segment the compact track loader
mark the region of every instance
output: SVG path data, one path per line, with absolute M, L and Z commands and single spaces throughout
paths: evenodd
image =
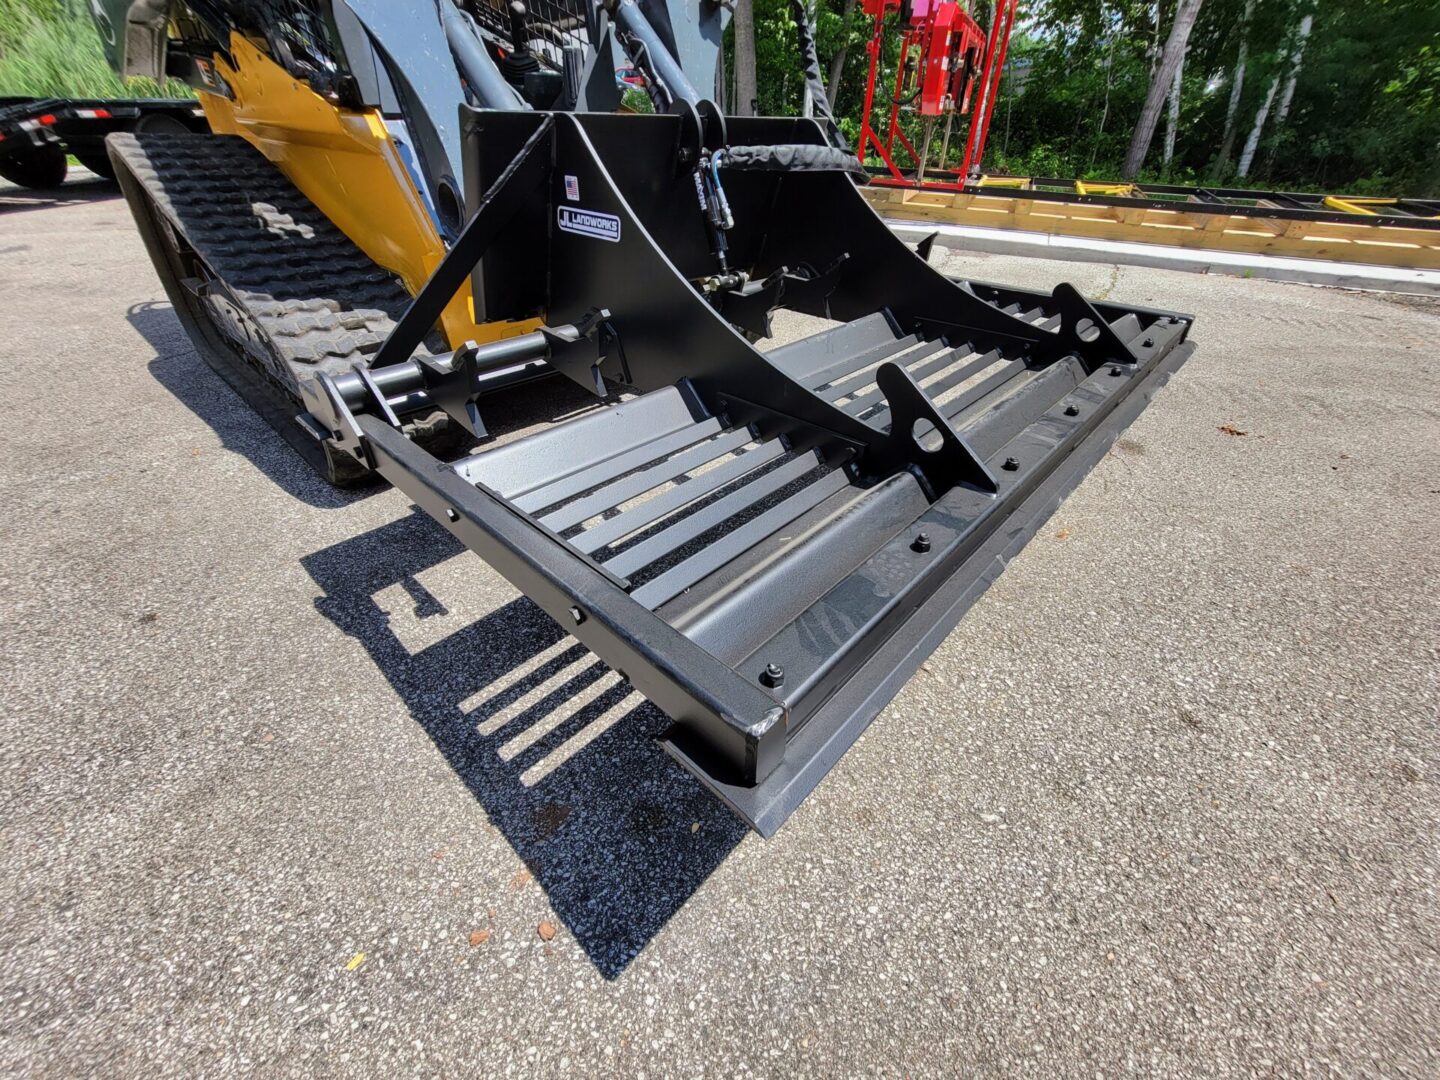
M 664 747 L 763 835 L 783 822 L 1190 353 L 1188 316 L 1087 300 L 1065 284 L 1048 293 L 945 278 L 890 233 L 857 192 L 857 163 L 823 109 L 816 119 L 727 117 L 713 99 L 726 9 L 710 0 L 606 0 L 600 4 L 350 0 L 111 0 L 112 58 L 122 71 L 179 74 L 197 85 L 215 136 L 114 136 L 109 150 L 164 285 L 205 357 L 335 482 L 378 472 L 494 567 L 673 719 Z M 506 409 L 502 388 L 539 377 L 569 377 L 606 404 L 527 438 L 484 450 L 484 414 Z M 828 320 L 816 334 L 763 353 L 756 348 L 779 308 Z M 621 114 L 617 74 L 642 77 L 655 114 Z M 459 434 L 481 442 L 481 451 L 442 461 L 440 449 Z M 812 84 L 818 67 L 802 13 L 799 43 Z

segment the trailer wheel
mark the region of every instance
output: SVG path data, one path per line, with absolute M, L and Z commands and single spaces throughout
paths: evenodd
M 111 181 L 116 179 L 115 167 L 102 147 L 100 151 L 73 151 L 74 155 L 82 166 L 98 176 Z
M 174 134 L 183 135 L 192 133 L 190 128 L 174 117 L 163 113 L 151 113 L 142 116 L 138 119 L 131 130 L 136 133 L 169 135 Z
M 64 182 L 68 169 L 67 157 L 64 150 L 57 144 L 47 144 L 18 154 L 0 156 L 0 176 L 19 186 L 34 189 L 57 188 Z

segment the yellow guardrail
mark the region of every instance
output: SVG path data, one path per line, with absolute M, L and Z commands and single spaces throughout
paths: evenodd
M 1326 196 L 1323 201 L 1326 207 L 1348 213 L 1375 216 L 1375 211 L 1368 208 L 1374 206 L 1394 206 L 1398 200 L 1391 198 L 1348 197 Z
M 1025 189 L 1031 187 L 1031 179 L 1027 177 L 992 176 L 982 175 L 976 182 L 977 186 L 1013 189 Z
M 1139 192 L 1137 186 L 1131 183 L 1088 182 L 1075 180 L 1075 191 L 1081 195 L 1094 195 L 1128 197 L 1136 196 Z

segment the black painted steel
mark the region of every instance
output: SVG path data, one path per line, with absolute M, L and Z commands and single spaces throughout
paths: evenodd
M 691 177 L 673 166 L 686 136 L 685 116 L 623 117 L 471 112 L 464 118 L 470 175 L 484 180 L 480 212 L 386 347 L 398 361 L 353 378 L 324 376 L 305 391 L 313 425 L 337 451 L 367 462 L 478 553 L 675 720 L 666 748 L 748 821 L 768 836 L 794 809 L 984 587 L 1188 354 L 1189 316 L 1088 301 L 1064 284 L 1049 294 L 946 279 L 894 237 L 840 173 L 741 172 L 726 180 L 732 211 L 731 266 L 752 281 L 782 282 L 763 303 L 840 322 L 765 355 L 734 327 Z M 545 360 L 601 394 L 620 386 L 640 396 L 447 466 L 399 434 L 393 402 L 417 393 L 464 420 L 485 370 Z M 495 319 L 542 313 L 554 329 L 432 360 L 407 356 L 469 268 Z M 731 120 L 732 137 L 753 144 L 824 144 L 814 121 Z M 527 283 L 521 289 L 493 287 L 507 264 Z M 489 206 L 512 208 L 504 218 L 485 218 Z

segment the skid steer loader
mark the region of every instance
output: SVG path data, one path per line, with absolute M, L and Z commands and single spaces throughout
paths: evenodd
M 1189 316 L 1085 299 L 1067 284 L 1047 293 L 943 277 L 887 230 L 857 191 L 856 161 L 821 102 L 816 119 L 727 117 L 714 99 L 727 9 L 715 0 L 202 0 L 102 0 L 112 61 L 121 72 L 184 77 L 197 89 L 215 135 L 116 135 L 108 148 L 161 280 L 204 356 L 333 482 L 378 472 L 501 573 L 674 720 L 664 747 L 762 835 L 778 828 L 1191 352 Z M 483 412 L 505 410 L 503 388 L 541 377 L 568 377 L 603 399 L 592 412 L 487 451 Z M 755 348 L 779 308 L 827 320 L 814 335 L 764 352 Z M 654 114 L 620 111 L 621 84 L 644 83 Z M 812 37 L 797 4 L 806 77 L 819 88 Z M 442 447 L 462 433 L 482 449 L 442 461 Z

